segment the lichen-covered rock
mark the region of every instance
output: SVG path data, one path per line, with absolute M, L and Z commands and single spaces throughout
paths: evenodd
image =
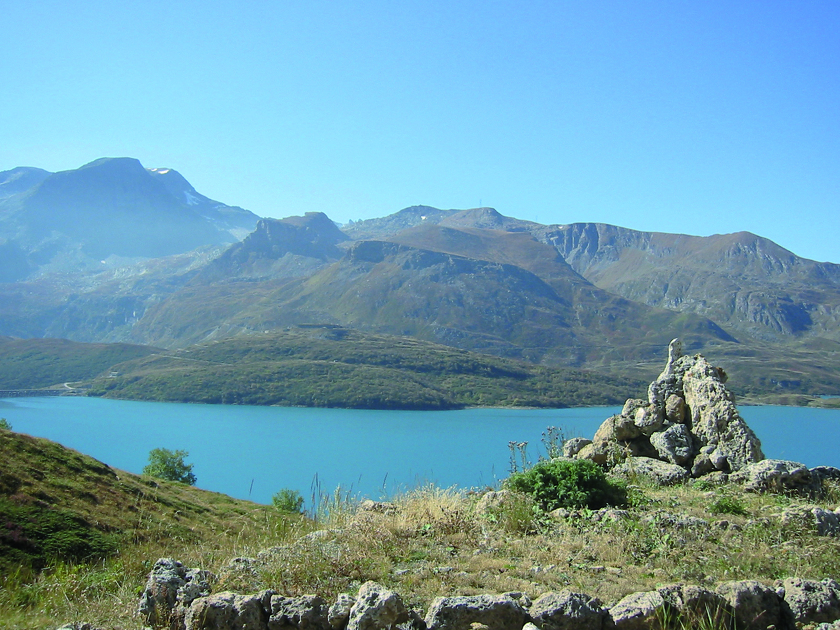
M 815 531 L 818 535 L 827 536 L 840 536 L 840 508 L 833 512 L 820 507 L 805 506 L 803 507 L 787 508 L 782 512 L 781 521 L 783 525 L 801 527 Z
M 656 432 L 662 430 L 664 418 L 663 410 L 653 405 L 649 405 L 637 409 L 632 417 L 635 425 L 643 436 L 650 436 Z
M 680 466 L 684 466 L 690 463 L 695 453 L 694 441 L 690 431 L 685 424 L 674 424 L 663 431 L 655 433 L 650 436 L 650 441 L 661 459 Z
M 602 630 L 609 619 L 609 612 L 601 606 L 600 601 L 587 595 L 565 589 L 561 591 L 545 593 L 533 602 L 529 612 L 534 623 L 541 630 Z
M 351 609 L 347 626 L 347 630 L 381 630 L 392 629 L 398 624 L 409 621 L 410 615 L 401 598 L 397 593 L 375 582 L 369 581 L 362 585 L 355 602 Z
M 722 370 L 711 365 L 703 357 L 698 355 L 691 366 L 685 373 L 682 380 L 685 401 L 690 411 L 691 430 L 701 446 L 712 445 L 716 447 L 710 459 L 718 469 L 727 472 L 739 470 L 747 465 L 764 459 L 759 440 L 741 417 L 734 402 L 734 398 L 724 384 L 726 377 Z
M 213 576 L 209 572 L 185 567 L 182 563 L 172 558 L 160 558 L 154 564 L 140 598 L 138 612 L 148 625 L 167 625 L 178 628 L 187 609 L 195 598 L 207 596 L 210 592 L 209 582 Z
M 751 492 L 795 492 L 803 494 L 809 494 L 815 492 L 819 489 L 819 482 L 816 483 L 809 469 L 801 463 L 786 460 L 767 459 L 749 464 L 736 473 L 730 476 L 731 481 L 744 484 L 744 489 Z
M 563 455 L 567 457 L 574 458 L 580 451 L 584 447 L 592 443 L 592 440 L 580 437 L 572 438 L 565 441 L 563 445 Z
M 647 630 L 653 626 L 659 616 L 661 616 L 665 606 L 665 601 L 658 591 L 648 591 L 629 594 L 616 603 L 609 611 L 616 630 Z
M 338 630 L 346 626 L 352 607 L 355 602 L 354 598 L 348 594 L 343 593 L 338 596 L 336 601 L 330 607 L 328 611 L 328 622 L 333 629 Z
M 791 611 L 796 622 L 803 624 L 830 623 L 840 619 L 840 584 L 828 578 L 821 581 L 808 580 L 797 578 L 787 578 L 777 592 L 784 600 Z
M 637 477 L 644 477 L 659 485 L 673 485 L 688 479 L 689 475 L 685 469 L 677 465 L 646 457 L 630 457 L 610 471 L 611 475 L 620 476 L 631 480 Z
M 425 620 L 428 630 L 471 630 L 473 624 L 479 624 L 487 630 L 521 630 L 528 620 L 528 614 L 516 600 L 508 596 L 478 595 L 477 596 L 439 597 L 434 600 L 428 612 Z
M 328 618 L 329 610 L 325 600 L 315 595 L 307 595 L 296 597 L 287 597 L 280 595 L 272 595 L 270 603 L 270 614 L 268 625 L 268 630 L 333 630 Z
M 261 594 L 241 595 L 230 592 L 222 592 L 195 600 L 187 611 L 185 618 L 185 630 L 266 630 L 268 622 L 271 598 L 276 593 L 264 590 Z
M 642 431 L 636 426 L 634 418 L 629 417 L 618 414 L 607 418 L 600 426 L 593 438 L 593 442 L 627 441 L 640 436 Z
M 665 416 L 668 421 L 673 423 L 680 424 L 684 423 L 686 419 L 686 415 L 685 400 L 679 394 L 670 394 L 665 401 Z
M 790 612 L 782 605 L 782 601 L 775 590 L 757 581 L 751 580 L 726 582 L 717 587 L 716 592 L 724 598 L 731 607 L 737 628 L 745 630 L 766 630 L 771 627 L 777 630 L 793 630 L 793 621 Z

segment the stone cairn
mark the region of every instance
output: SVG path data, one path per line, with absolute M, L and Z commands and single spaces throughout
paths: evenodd
M 648 386 L 648 399 L 628 399 L 620 413 L 605 420 L 592 439 L 574 438 L 564 443 L 564 456 L 592 460 L 599 464 L 617 466 L 619 473 L 629 468 L 665 483 L 672 483 L 714 472 L 733 473 L 764 459 L 759 440 L 739 414 L 732 394 L 725 386 L 727 377 L 722 368 L 712 366 L 702 355 L 684 356 L 679 338 L 669 344 L 669 356 L 664 371 Z

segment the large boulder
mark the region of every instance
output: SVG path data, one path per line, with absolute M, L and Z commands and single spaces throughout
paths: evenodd
M 521 630 L 528 620 L 528 614 L 516 600 L 506 595 L 478 595 L 476 596 L 438 597 L 434 600 L 428 612 L 425 620 L 428 630 L 471 630 L 474 624 L 480 624 L 484 630 Z
M 821 581 L 808 580 L 797 578 L 787 578 L 782 584 L 778 592 L 791 611 L 796 622 L 801 624 L 832 623 L 840 618 L 840 584 L 833 580 L 828 578 Z
M 682 381 L 685 401 L 690 413 L 691 430 L 701 446 L 711 445 L 715 447 L 711 460 L 717 469 L 726 472 L 737 471 L 751 463 L 761 461 L 764 457 L 759 440 L 739 414 L 732 395 L 724 385 L 726 377 L 722 369 L 710 365 L 703 356 L 694 357 L 693 365 L 685 372 Z
M 230 592 L 223 592 L 196 599 L 187 611 L 185 618 L 185 630 L 266 630 L 269 618 L 270 601 L 275 592 L 264 590 L 261 594 L 241 595 Z
M 725 582 L 717 587 L 716 592 L 723 597 L 732 609 L 736 627 L 740 630 L 766 630 L 770 628 L 777 630 L 793 630 L 794 626 L 791 614 L 775 590 L 757 581 L 751 580 Z
M 638 592 L 627 595 L 618 602 L 609 610 L 616 630 L 648 630 L 655 625 L 664 613 L 666 603 L 661 594 L 656 591 Z
M 659 485 L 667 486 L 679 483 L 689 478 L 689 472 L 677 465 L 647 457 L 629 457 L 624 462 L 612 469 L 611 474 L 633 480 L 638 477 L 643 477 Z
M 270 616 L 268 622 L 268 630 L 332 630 L 332 626 L 329 620 L 329 609 L 325 600 L 315 595 L 307 595 L 296 597 L 289 597 L 278 595 L 272 595 L 270 603 Z
M 355 602 L 350 611 L 347 628 L 349 630 L 381 630 L 392 629 L 398 624 L 409 621 L 410 615 L 401 598 L 397 593 L 373 581 L 369 581 L 362 585 Z
M 662 431 L 650 435 L 650 441 L 661 459 L 680 466 L 690 464 L 695 453 L 694 440 L 688 427 L 683 424 L 675 424 Z
M 814 477 L 806 466 L 797 462 L 773 459 L 767 459 L 749 464 L 730 477 L 730 481 L 744 484 L 745 490 L 752 492 L 770 492 L 810 494 L 817 492 L 821 486 L 821 480 Z
M 166 624 L 172 627 L 178 627 L 183 617 L 193 600 L 208 595 L 210 591 L 209 582 L 213 575 L 207 571 L 186 568 L 181 562 L 171 558 L 160 558 L 154 564 L 141 595 L 138 607 L 138 612 L 148 625 L 157 626 Z
M 609 611 L 601 607 L 600 601 L 587 595 L 573 592 L 567 589 L 561 591 L 545 593 L 534 601 L 529 611 L 533 622 L 540 630 L 602 630 L 609 621 Z

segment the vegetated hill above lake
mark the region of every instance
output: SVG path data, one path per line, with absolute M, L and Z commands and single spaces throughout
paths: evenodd
M 31 274 L 47 271 L 75 272 L 100 268 L 102 260 L 110 258 L 151 258 L 183 253 L 202 246 L 233 243 L 253 230 L 258 219 L 253 213 L 211 200 L 200 194 L 176 171 L 169 169 L 145 169 L 137 160 L 129 158 L 102 158 L 78 169 L 49 174 L 35 169 L 14 169 L 0 174 L 1 190 L 11 194 L 0 197 L 0 236 L 6 243 L 0 254 L 9 260 L 0 259 L 0 266 L 12 264 L 16 274 L 5 273 L 4 281 L 19 280 Z
M 16 339 L 0 336 L 0 390 L 25 389 L 37 389 L 89 379 L 99 375 L 117 363 L 146 356 L 155 352 L 156 348 L 128 344 L 82 343 L 59 339 Z
M 0 519 L 4 523 L 5 533 L 0 539 L 0 572 L 26 579 L 28 569 L 36 570 L 55 560 L 95 560 L 116 554 L 129 545 L 141 545 L 146 541 L 170 540 L 173 545 L 183 545 L 204 540 L 209 545 L 219 531 L 241 531 L 266 517 L 266 507 L 182 484 L 152 479 L 113 469 L 99 461 L 50 441 L 0 429 Z
M 92 395 L 143 400 L 240 404 L 309 406 L 378 409 L 450 409 L 476 405 L 491 406 L 564 407 L 623 403 L 629 392 L 643 393 L 643 379 L 612 377 L 579 370 L 547 368 L 460 350 L 414 339 L 365 334 L 336 326 L 312 326 L 280 332 L 234 337 L 170 352 L 163 352 L 114 366 L 120 375 L 95 379 L 91 391 Z

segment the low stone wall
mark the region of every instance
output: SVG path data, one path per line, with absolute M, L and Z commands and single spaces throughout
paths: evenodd
M 791 578 L 776 583 L 773 588 L 754 580 L 723 582 L 713 590 L 681 583 L 628 595 L 608 608 L 594 597 L 568 590 L 545 593 L 533 602 L 523 593 L 435 598 L 425 614 L 407 607 L 398 593 L 374 582 L 364 583 L 355 597 L 344 593 L 331 603 L 316 595 L 289 597 L 271 590 L 245 595 L 228 592 L 211 594 L 208 581 L 212 576 L 203 570 L 189 569 L 172 558 L 157 560 L 140 599 L 139 612 L 148 625 L 176 630 L 410 630 L 607 630 L 642 630 L 667 627 L 708 627 L 747 630 L 793 630 L 806 625 L 813 628 L 840 630 L 840 584 L 830 579 L 819 581 Z

